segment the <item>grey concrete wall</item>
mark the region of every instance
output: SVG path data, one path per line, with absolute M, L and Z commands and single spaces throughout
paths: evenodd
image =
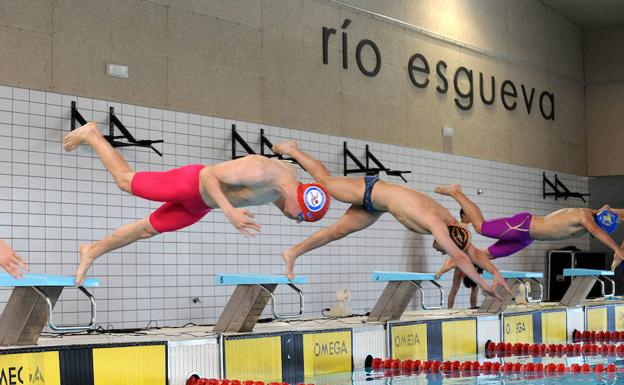
M 588 30 L 584 32 L 584 49 L 585 77 L 588 84 L 586 88 L 586 100 L 588 151 L 588 175 L 604 176 L 624 175 L 624 154 L 621 150 L 624 143 L 624 132 L 621 127 L 624 120 L 624 27 L 609 28 Z
M 342 135 L 436 151 L 581 174 L 586 172 L 581 30 L 537 1 L 495 0 L 450 1 L 418 0 L 348 0 L 351 4 L 409 23 L 490 52 L 490 56 L 431 38 L 393 22 L 323 0 L 100 0 L 1 0 L 0 5 L 0 84 L 71 94 L 288 127 L 329 134 Z M 520 94 L 516 111 L 506 111 L 500 102 L 500 84 L 505 79 L 513 80 L 519 90 L 521 83 L 536 88 L 535 102 L 543 89 L 555 93 L 555 121 L 542 119 L 536 104 L 528 115 Z M 363 76 L 355 65 L 354 52 L 357 42 L 368 37 L 380 47 L 384 66 L 375 78 Z M 455 106 L 452 75 L 460 65 L 474 70 L 476 99 L 471 111 L 461 111 Z M 426 55 L 433 70 L 430 87 L 422 90 L 411 85 L 407 71 L 408 58 L 416 52 Z M 478 98 L 478 73 L 497 76 L 497 100 L 493 106 L 485 106 Z M 436 92 L 435 63 L 445 59 L 452 88 L 445 96 Z M 348 28 L 350 69 L 341 67 L 340 25 L 347 18 L 353 21 Z M 322 65 L 322 26 L 337 28 L 339 36 L 331 40 L 329 65 Z M 105 77 L 106 62 L 128 64 L 131 73 L 128 81 Z M 452 146 L 444 147 L 440 129 L 445 125 L 456 129 Z M 371 65 L 371 50 L 364 50 L 364 65 Z

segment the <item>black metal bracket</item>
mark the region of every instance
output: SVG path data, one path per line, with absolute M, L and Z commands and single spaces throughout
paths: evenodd
M 392 170 L 386 167 L 374 156 L 370 150 L 369 145 L 366 145 L 365 154 L 366 156 L 364 165 L 348 148 L 346 140 L 343 144 L 344 153 L 343 154 L 344 176 L 354 173 L 366 173 L 366 175 L 377 175 L 382 171 L 391 176 L 399 176 L 403 181 L 408 183 L 403 174 L 411 173 L 411 171 L 406 171 Z M 349 158 L 359 168 L 353 169 L 348 169 L 347 162 Z M 376 167 L 371 168 L 370 165 L 371 161 Z
M 249 154 L 257 154 L 249 145 L 239 134 L 236 129 L 236 125 L 232 123 L 232 159 L 235 159 L 243 157 Z M 287 158 L 280 154 L 276 154 L 272 149 L 273 145 L 272 143 L 265 134 L 263 128 L 260 131 L 260 155 L 264 156 L 268 158 L 276 158 L 300 165 L 295 159 L 291 158 Z M 237 155 L 236 146 L 237 143 L 242 146 L 247 153 L 246 155 Z M 270 152 L 266 151 L 267 147 Z
M 556 201 L 559 198 L 563 198 L 566 200 L 571 197 L 580 199 L 584 202 L 587 202 L 583 197 L 591 195 L 588 193 L 571 192 L 558 178 L 556 173 L 554 183 L 548 179 L 545 172 L 543 172 L 543 199 L 546 199 L 547 196 L 554 196 Z M 554 192 L 546 192 L 547 186 L 551 188 Z
M 137 140 L 128 130 L 122 122 L 118 119 L 114 113 L 114 108 L 110 106 L 109 113 L 109 131 L 108 135 L 103 135 L 106 140 L 114 147 L 128 147 L 133 146 L 150 148 L 160 156 L 164 155 L 152 145 L 156 143 L 163 143 L 163 140 Z M 75 130 L 77 121 L 81 125 L 87 124 L 87 122 L 77 109 L 75 101 L 71 101 L 71 130 Z M 114 130 L 116 126 L 118 128 L 122 135 L 115 135 Z M 128 142 L 119 141 L 119 139 L 124 139 Z
M 238 159 L 250 154 L 257 154 L 247 143 L 240 135 L 236 129 L 236 125 L 232 123 L 232 130 L 231 151 L 232 155 L 231 156 L 232 159 Z M 247 153 L 246 155 L 236 155 L 236 143 L 240 144 Z

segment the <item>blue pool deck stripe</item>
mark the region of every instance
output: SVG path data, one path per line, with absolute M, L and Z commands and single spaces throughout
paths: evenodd
M 513 271 L 500 271 L 503 278 L 508 279 L 518 278 L 519 279 L 529 279 L 527 278 L 543 279 L 543 273 L 539 272 L 514 271 Z M 491 273 L 487 271 L 483 273 L 483 278 L 488 279 L 492 279 L 493 277 Z
M 378 271 L 374 271 L 371 276 L 373 281 L 385 282 L 392 281 L 435 281 L 435 273 L 427 273 L 405 272 L 398 272 Z M 445 278 L 442 276 L 437 280 L 442 280 Z
M 0 273 L 0 286 L 5 287 L 21 287 L 44 286 L 67 287 L 75 286 L 75 277 L 69 276 L 39 274 L 27 273 L 24 277 L 17 279 L 6 273 Z M 99 287 L 101 282 L 97 279 L 89 278 L 84 281 L 82 286 L 87 287 Z
M 563 272 L 563 276 L 605 276 L 603 275 L 613 276 L 615 272 L 607 270 L 586 269 L 578 268 L 566 268 Z
M 296 284 L 302 284 L 307 283 L 307 278 L 304 276 L 296 276 L 293 281 L 289 280 L 286 276 L 280 275 L 266 275 L 244 274 L 216 274 L 215 279 L 217 285 L 243 285 L 266 284 L 287 284 L 291 283 Z

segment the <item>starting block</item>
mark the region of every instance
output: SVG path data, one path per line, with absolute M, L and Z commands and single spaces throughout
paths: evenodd
M 216 279 L 217 286 L 236 285 L 235 289 L 213 329 L 214 332 L 251 332 L 270 299 L 273 314 L 276 319 L 292 319 L 302 317 L 304 304 L 303 292 L 295 284 L 307 283 L 306 277 L 296 276 L 293 282 L 286 277 L 279 275 L 258 275 L 236 274 L 217 274 Z M 273 293 L 278 284 L 286 284 L 299 295 L 299 312 L 294 314 L 278 314 L 276 306 L 276 301 Z
M 91 305 L 91 312 L 90 323 L 85 325 L 57 325 L 52 322 L 53 308 L 65 287 L 75 287 L 75 277 L 40 274 L 26 274 L 22 279 L 17 279 L 6 273 L 0 273 L 0 287 L 14 287 L 9 299 L 0 318 L 0 346 L 17 345 L 35 345 L 46 324 L 54 331 L 65 332 L 71 332 L 88 330 L 95 325 L 96 315 L 96 306 L 95 299 L 84 287 L 98 287 L 100 283 L 98 279 L 89 278 L 78 289 L 87 296 Z
M 513 294 L 509 294 L 506 289 L 502 286 L 497 287 L 496 293 L 504 299 L 502 301 L 493 297 L 486 297 L 478 309 L 478 313 L 498 313 L 504 311 L 511 302 L 519 293 L 520 286 L 525 286 L 525 296 L 527 303 L 540 303 L 543 299 L 543 286 L 539 279 L 543 279 L 543 273 L 533 272 L 511 271 L 500 271 L 500 273 L 511 290 Z M 528 296 L 531 291 L 531 284 L 533 281 L 539 288 L 539 296 Z M 492 280 L 493 276 L 490 272 L 483 272 L 483 278 Z
M 441 309 L 444 304 L 444 290 L 436 281 L 434 273 L 396 272 L 386 272 L 378 271 L 372 273 L 372 280 L 376 282 L 388 282 L 385 288 L 371 312 L 366 322 L 381 322 L 391 320 L 399 320 L 414 295 L 415 291 L 418 289 L 420 293 L 421 307 L 426 310 L 437 309 Z M 439 289 L 439 304 L 430 306 L 425 304 L 424 297 L 424 291 L 421 285 L 422 282 L 429 282 Z
M 574 306 L 579 305 L 585 300 L 595 283 L 599 283 L 601 288 L 601 293 L 604 298 L 609 298 L 614 296 L 615 292 L 615 282 L 606 276 L 614 276 L 613 271 L 573 268 L 566 268 L 563 272 L 563 277 L 572 277 L 572 282 L 560 302 L 563 306 Z M 605 282 L 609 282 L 612 290 L 606 294 L 605 287 Z

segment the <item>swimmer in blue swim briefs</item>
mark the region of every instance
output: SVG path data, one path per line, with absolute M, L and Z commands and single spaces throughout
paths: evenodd
M 462 271 L 489 295 L 495 295 L 495 286 L 504 285 L 504 280 L 484 253 L 480 253 L 470 242 L 470 234 L 443 206 L 427 195 L 403 185 L 388 183 L 371 176 L 357 178 L 331 176 L 322 163 L 299 149 L 296 142 L 288 141 L 272 147 L 274 152 L 292 157 L 310 173 L 318 183 L 323 183 L 332 197 L 340 201 L 351 204 L 343 216 L 334 224 L 318 231 L 300 243 L 283 252 L 283 257 L 286 264 L 286 274 L 291 280 L 294 276 L 294 265 L 296 258 L 307 252 L 344 237 L 354 232 L 362 230 L 373 224 L 384 212 L 388 212 L 407 228 L 416 233 L 433 235 L 437 246 L 449 254 Z M 493 287 L 487 284 L 473 266 L 473 261 L 478 265 L 494 273 Z

